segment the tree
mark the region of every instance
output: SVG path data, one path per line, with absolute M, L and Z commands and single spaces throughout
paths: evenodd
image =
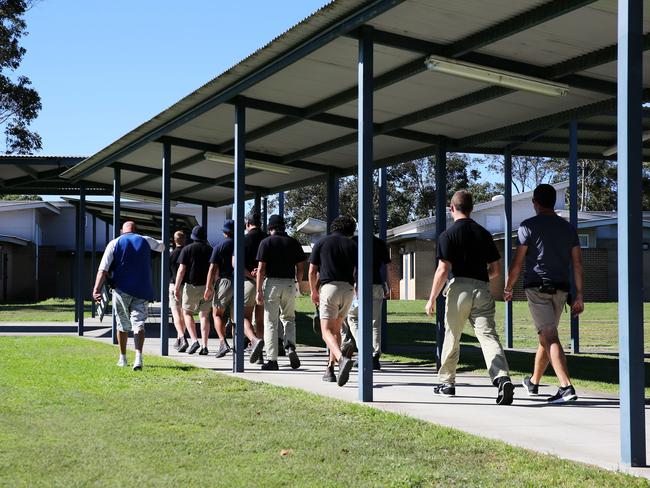
M 13 194 L 9 194 L 7 195 L 0 195 L 0 200 L 19 201 L 42 201 L 41 197 L 37 195 L 25 195 Z
M 37 92 L 32 88 L 29 78 L 16 73 L 26 51 L 20 44 L 21 38 L 27 34 L 24 14 L 32 5 L 33 1 L 17 0 L 0 0 L 0 126 L 4 127 L 5 139 L 5 152 L 9 154 L 29 154 L 42 148 L 42 141 L 40 136 L 29 128 L 41 109 L 41 100 Z

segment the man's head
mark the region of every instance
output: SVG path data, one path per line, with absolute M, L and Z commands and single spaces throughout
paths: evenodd
M 273 233 L 278 232 L 285 232 L 285 222 L 283 218 L 279 215 L 271 215 L 268 221 L 268 226 L 269 232 Z
M 192 229 L 191 238 L 192 240 L 197 241 L 205 241 L 207 238 L 206 232 L 204 227 L 197 225 Z
M 452 217 L 456 218 L 469 217 L 473 209 L 473 199 L 472 195 L 469 191 L 465 190 L 460 190 L 455 192 L 451 200 L 451 209 Z
M 180 230 L 175 232 L 173 237 L 175 245 L 180 247 L 185 245 L 186 239 L 185 233 Z
M 121 231 L 122 234 L 130 233 L 134 233 L 138 230 L 137 229 L 135 222 L 132 221 L 128 221 L 123 224 Z
M 540 213 L 542 211 L 547 210 L 553 211 L 555 206 L 557 196 L 555 188 L 551 185 L 547 184 L 540 184 L 535 189 L 533 193 L 533 203 L 536 213 Z
M 223 234 L 228 237 L 232 237 L 234 230 L 234 220 L 230 219 L 226 219 L 224 222 L 222 229 Z
M 337 232 L 349 237 L 353 236 L 357 226 L 356 222 L 352 217 L 348 216 L 339 216 L 334 219 L 331 224 L 330 229 L 331 233 Z
M 254 207 L 248 214 L 245 219 L 246 229 L 248 229 L 252 227 L 260 227 L 261 225 L 261 216 L 259 212 Z

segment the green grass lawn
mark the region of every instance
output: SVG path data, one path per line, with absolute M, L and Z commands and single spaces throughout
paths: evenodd
M 14 304 L 0 304 L 0 322 L 70 322 L 74 321 L 74 299 L 64 299 L 52 298 L 47 300 L 36 303 Z M 85 306 L 86 316 L 90 316 L 91 308 L 91 301 L 86 301 Z
M 0 486 L 20 487 L 145 486 L 258 486 L 263 487 L 320 486 L 646 486 L 648 481 L 546 456 L 413 419 L 296 390 L 240 380 L 157 357 L 147 357 L 142 373 L 115 367 L 116 347 L 76 338 L 50 337 L 0 337 Z

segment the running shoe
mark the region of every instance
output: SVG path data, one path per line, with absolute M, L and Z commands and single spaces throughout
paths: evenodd
M 261 356 L 263 352 L 264 344 L 264 340 L 262 339 L 258 339 L 254 346 L 253 346 L 249 360 L 249 362 L 253 364 L 257 362 L 257 361 Z
M 196 341 L 191 345 L 187 351 L 187 353 L 191 355 L 198 351 L 201 347 L 198 341 Z
M 500 405 L 511 405 L 513 401 L 514 393 L 514 386 L 509 377 L 504 377 L 499 379 L 498 393 L 496 403 Z
M 449 397 L 455 396 L 455 385 L 443 383 L 434 387 L 434 392 L 435 394 L 444 396 Z
M 322 381 L 327 382 L 335 382 L 337 381 L 336 377 L 334 373 L 334 369 L 333 365 L 328 365 L 324 374 L 322 378 Z
M 220 358 L 223 357 L 231 351 L 231 349 L 228 344 L 225 341 L 221 343 L 219 348 L 216 354 L 216 358 Z
M 547 401 L 550 404 L 555 404 L 566 403 L 576 401 L 578 397 L 573 386 L 569 385 L 566 387 L 559 387 L 555 395 L 548 398 Z
M 531 378 L 527 376 L 522 381 L 522 385 L 526 391 L 529 396 L 535 396 L 539 395 L 539 384 L 534 384 L 531 380 Z

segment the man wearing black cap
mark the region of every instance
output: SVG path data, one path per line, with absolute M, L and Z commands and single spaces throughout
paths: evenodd
M 353 218 L 346 216 L 339 216 L 331 223 L 331 234 L 319 240 L 314 247 L 310 256 L 309 279 L 312 300 L 319 308 L 322 336 L 330 351 L 330 357 L 323 381 L 332 382 L 336 381 L 340 387 L 347 383 L 354 362 L 340 352 L 342 321 L 348 313 L 354 297 L 354 287 L 357 264 L 357 245 L 351 238 L 356 228 L 356 223 Z M 334 375 L 334 365 L 338 361 L 339 373 L 338 379 Z
M 264 313 L 263 304 L 256 305 L 256 294 L 257 254 L 260 243 L 268 236 L 261 228 L 261 217 L 257 209 L 253 209 L 246 217 L 245 222 L 247 232 L 244 238 L 245 277 L 244 288 L 244 324 L 247 337 L 255 337 L 255 339 L 260 339 L 264 337 Z M 262 356 L 263 344 L 259 340 L 255 341 L 251 340 L 252 345 L 251 362 L 262 361 Z M 252 322 L 254 311 L 256 326 L 254 329 Z
M 191 355 L 200 349 L 199 355 L 208 355 L 208 339 L 210 328 L 209 315 L 211 307 L 210 301 L 204 299 L 204 286 L 206 282 L 212 248 L 207 242 L 205 229 L 198 225 L 192 229 L 191 238 L 194 242 L 183 248 L 178 259 L 179 266 L 175 284 L 175 298 L 182 301 L 183 314 L 186 327 L 193 343 L 186 352 Z M 196 331 L 194 315 L 197 311 L 199 312 L 202 340 L 202 348 L 199 344 Z
M 173 320 L 177 333 L 177 339 L 173 347 L 180 352 L 185 352 L 189 346 L 185 334 L 185 324 L 182 309 L 182 303 L 175 298 L 175 282 L 179 266 L 178 259 L 182 250 L 185 245 L 186 237 L 183 231 L 179 230 L 174 233 L 174 239 L 175 249 L 170 253 L 169 264 L 170 275 L 169 296 L 169 306 L 172 312 Z
M 223 357 L 231 350 L 226 339 L 226 320 L 225 316 L 226 310 L 232 304 L 233 290 L 233 267 L 232 262 L 234 250 L 234 241 L 233 237 L 234 223 L 233 219 L 228 219 L 224 222 L 222 230 L 224 239 L 214 247 L 210 260 L 210 264 L 204 290 L 204 298 L 208 300 L 212 299 L 214 325 L 220 341 L 219 349 L 216 354 L 217 359 Z
M 256 290 L 256 300 L 259 305 L 264 304 L 265 325 L 264 334 L 264 342 L 266 344 L 267 362 L 262 366 L 262 370 L 278 370 L 278 313 L 284 327 L 287 354 L 292 368 L 296 369 L 300 367 L 300 360 L 296 352 L 295 309 L 296 283 L 303 275 L 305 255 L 299 242 L 286 234 L 284 219 L 278 215 L 273 215 L 269 218 L 268 227 L 271 235 L 260 243 L 257 255 L 258 260 Z

